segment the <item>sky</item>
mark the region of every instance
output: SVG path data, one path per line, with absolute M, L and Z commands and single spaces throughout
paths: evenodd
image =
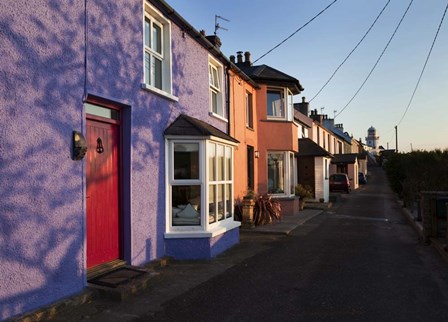
M 374 126 L 379 136 L 379 144 L 385 148 L 396 149 L 396 132 L 399 151 L 444 149 L 448 147 L 448 13 L 444 20 L 411 104 L 409 105 L 447 4 L 447 0 L 414 0 L 395 35 L 368 79 L 362 86 L 390 39 L 411 0 L 391 0 L 377 22 L 362 42 L 319 95 L 310 102 L 310 109 L 316 109 L 332 119 L 336 114 L 335 123 L 342 123 L 346 132 L 365 142 L 368 128 Z M 313 98 L 368 30 L 388 0 L 338 0 L 324 12 L 276 49 L 255 63 L 255 65 L 266 64 L 298 79 L 305 90 L 294 98 L 298 103 L 304 95 L 307 101 Z M 215 14 L 230 21 L 218 20 L 220 26 L 229 30 L 218 29 L 217 33 L 222 42 L 221 51 L 228 57 L 239 51 L 249 51 L 253 62 L 284 40 L 333 2 L 333 0 L 231 0 L 221 1 L 199 0 L 166 0 L 168 4 L 190 23 L 197 30 L 205 30 L 208 36 L 215 32 Z

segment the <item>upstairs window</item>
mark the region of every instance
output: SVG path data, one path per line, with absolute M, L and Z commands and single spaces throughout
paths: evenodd
M 285 118 L 285 108 L 283 91 L 271 89 L 267 91 L 267 117 Z
M 247 92 L 246 93 L 246 127 L 253 129 L 253 97 L 251 93 Z
M 275 89 L 276 88 L 271 88 L 267 90 L 267 118 L 273 118 L 292 121 L 293 119 L 294 108 L 293 107 L 293 97 L 292 92 L 287 89 L 283 88 Z
M 218 116 L 223 118 L 225 117 L 224 112 L 224 104 L 223 100 L 224 98 L 222 85 L 223 75 L 223 69 L 221 64 L 217 61 L 211 57 L 209 57 L 209 77 L 210 99 L 210 111 L 213 115 Z
M 164 93 L 171 94 L 172 90 L 171 79 L 171 47 L 170 22 L 163 17 L 159 12 L 146 3 L 144 17 L 144 31 L 143 35 L 144 53 L 144 80 L 143 87 L 147 89 L 155 91 L 164 94 Z

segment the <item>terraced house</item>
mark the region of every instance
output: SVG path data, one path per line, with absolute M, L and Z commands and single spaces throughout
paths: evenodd
M 0 81 L 0 125 L 2 136 L 0 151 L 1 211 L 0 224 L 0 320 L 12 317 L 83 291 L 92 270 L 119 264 L 142 265 L 163 256 L 182 258 L 211 258 L 239 241 L 239 223 L 233 220 L 234 184 L 234 151 L 239 142 L 229 135 L 229 87 L 231 74 L 241 73 L 224 56 L 214 42 L 196 30 L 163 1 L 119 1 L 101 5 L 96 1 L 60 2 L 42 0 L 28 3 L 12 2 L 0 7 L 1 42 Z

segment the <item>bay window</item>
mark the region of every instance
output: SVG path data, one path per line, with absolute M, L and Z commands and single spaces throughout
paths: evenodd
M 267 91 L 267 117 L 270 118 L 286 120 L 292 121 L 293 119 L 294 108 L 293 97 L 292 93 L 289 89 L 285 88 L 269 88 Z
M 168 140 L 169 157 L 168 166 L 168 211 L 167 228 L 168 232 L 209 231 L 217 227 L 233 222 L 233 147 L 223 143 L 210 140 Z
M 296 183 L 296 158 L 293 152 L 287 152 L 280 151 L 276 152 L 268 152 L 268 193 L 277 195 L 281 195 L 289 197 L 294 195 L 294 190 Z

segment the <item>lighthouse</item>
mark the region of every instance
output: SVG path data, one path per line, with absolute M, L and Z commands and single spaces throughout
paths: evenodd
M 366 138 L 366 145 L 372 149 L 373 150 L 377 150 L 378 146 L 379 136 L 377 136 L 376 131 L 376 130 L 372 125 L 368 130 L 368 134 Z

